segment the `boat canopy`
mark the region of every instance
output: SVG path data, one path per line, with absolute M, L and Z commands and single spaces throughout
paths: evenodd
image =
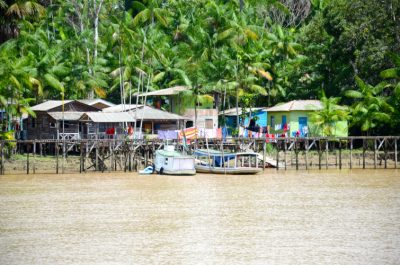
M 257 156 L 257 154 L 252 152 L 234 153 L 226 152 L 222 153 L 221 151 L 214 150 L 210 150 L 198 149 L 194 151 L 194 155 L 197 156 L 208 157 L 212 158 L 214 166 L 219 167 L 223 166 L 224 162 L 228 162 L 229 160 L 234 159 L 238 156 Z

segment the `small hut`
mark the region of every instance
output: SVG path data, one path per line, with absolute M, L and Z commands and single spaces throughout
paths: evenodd
M 132 126 L 135 120 L 129 113 L 123 112 L 85 112 L 80 118 L 80 123 L 83 124 L 82 137 L 89 139 L 99 139 L 120 138 L 125 137 L 126 133 L 125 130 L 128 126 Z

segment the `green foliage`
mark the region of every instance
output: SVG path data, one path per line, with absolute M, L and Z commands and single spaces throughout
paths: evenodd
M 315 98 L 321 89 L 327 93 L 322 99 L 326 107 L 317 118 L 327 134 L 332 134 L 328 125 L 336 114 L 330 107 L 339 104 L 339 97 L 345 96 L 342 101 L 350 106 L 352 125 L 365 131 L 380 133 L 378 125 L 392 117 L 393 128 L 400 124 L 400 84 L 399 80 L 400 24 L 396 15 L 400 13 L 400 1 L 384 1 L 378 5 L 372 0 L 312 0 L 297 18 L 293 6 L 296 1 L 265 0 L 261 1 L 181 0 L 168 1 L 156 0 L 131 1 L 103 0 L 62 1 L 54 0 L 50 6 L 47 1 L 0 1 L 0 42 L 15 37 L 0 45 L 0 104 L 5 107 L 12 98 L 14 103 L 6 109 L 15 115 L 29 112 L 29 106 L 47 99 L 103 97 L 115 102 L 134 102 L 134 92 L 149 91 L 180 85 L 189 86 L 191 91 L 181 94 L 181 105 L 177 108 L 182 112 L 185 108 L 209 105 L 215 94 L 226 95 L 224 108 L 238 104 L 242 107 L 270 106 L 284 101 Z M 368 97 L 366 90 L 373 91 Z M 381 84 L 382 78 L 388 82 Z M 286 23 L 291 20 L 297 23 Z
M 315 126 L 318 132 L 322 132 L 322 136 L 335 136 L 336 123 L 340 121 L 347 121 L 349 118 L 349 113 L 347 108 L 338 105 L 341 99 L 339 97 L 333 98 L 335 97 L 327 98 L 324 91 L 323 91 L 320 99 L 322 104 L 322 110 L 317 111 L 312 113 L 310 119 Z

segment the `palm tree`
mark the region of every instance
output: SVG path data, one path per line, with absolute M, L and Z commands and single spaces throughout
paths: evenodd
M 349 115 L 347 108 L 339 106 L 338 104 L 342 98 L 336 97 L 332 97 L 330 98 L 326 97 L 325 93 L 326 92 L 322 91 L 322 95 L 320 99 L 322 104 L 322 109 L 318 111 L 312 112 L 310 119 L 311 121 L 316 127 L 317 132 L 321 132 L 323 136 L 335 136 L 336 123 L 340 121 L 345 121 L 348 119 Z
M 10 1 L 0 0 L 0 43 L 1 43 L 11 38 L 18 36 L 19 32 L 18 22 L 25 19 L 31 18 L 35 18 L 43 16 L 45 12 L 44 6 L 39 3 L 39 1 L 31 0 L 33 1 L 22 1 L 18 0 Z
M 386 82 L 382 82 L 375 86 L 366 83 L 358 77 L 356 77 L 356 82 L 359 90 L 347 90 L 344 95 L 355 100 L 354 104 L 352 106 L 351 117 L 352 115 L 352 124 L 360 127 L 362 132 L 366 132 L 369 136 L 370 131 L 379 125 L 390 122 L 391 115 L 394 111 L 393 107 L 387 103 L 387 97 L 383 96 L 382 95 L 383 90 L 389 86 Z
M 385 70 L 380 73 L 380 76 L 385 79 L 393 79 L 394 81 L 393 88 L 394 86 L 394 93 L 396 96 L 400 96 L 400 55 L 395 54 L 391 53 L 390 56 L 394 64 L 394 67 L 390 68 Z
M 148 0 L 144 2 L 146 2 L 147 6 L 142 3 L 138 1 L 134 1 L 133 4 L 133 8 L 137 10 L 138 12 L 134 18 L 133 20 L 133 24 L 134 26 L 138 26 L 139 24 L 143 24 L 150 21 L 151 25 L 154 25 L 156 19 L 162 26 L 167 27 L 169 23 L 168 20 L 169 15 L 170 15 L 169 11 L 160 7 L 162 1 L 158 0 Z

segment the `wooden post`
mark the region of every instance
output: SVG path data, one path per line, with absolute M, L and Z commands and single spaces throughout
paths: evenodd
M 59 144 L 58 139 L 55 144 L 56 158 L 56 174 L 60 173 L 59 172 Z
M 353 143 L 353 139 L 350 139 L 350 158 L 349 156 L 350 169 L 352 169 L 352 157 Z
M 276 158 L 276 169 L 279 170 L 279 142 L 277 139 L 276 144 L 277 153 Z
M 319 140 L 318 147 L 318 153 L 319 159 L 318 164 L 319 162 L 319 170 L 321 170 L 321 164 L 322 156 L 321 158 L 322 154 L 322 152 L 321 148 L 322 150 L 321 146 L 322 148 L 321 144 L 321 140 Z
M 65 143 L 65 138 L 63 139 L 62 150 L 62 174 L 64 174 L 65 169 L 64 165 L 65 161 L 65 150 L 66 152 Z
M 297 139 L 296 139 L 294 144 L 295 150 L 295 154 L 296 166 L 296 170 L 300 169 L 299 168 L 298 159 L 298 154 L 297 143 Z
M 86 172 L 86 159 L 88 155 L 88 149 L 89 151 L 88 147 L 89 143 L 87 141 L 85 144 L 85 152 L 83 158 L 83 171 Z
M 287 170 L 287 160 L 286 156 L 287 148 L 287 142 L 285 138 L 284 143 L 284 162 L 285 170 Z
M 384 168 L 387 169 L 387 139 L 384 139 L 385 143 L 384 141 Z
M 0 170 L 0 175 L 4 175 L 5 174 L 4 165 L 4 148 L 5 144 L 2 140 L 0 143 L 1 162 L 0 167 L 1 167 Z
M 33 174 L 37 173 L 36 172 L 35 170 L 36 168 L 36 140 L 34 140 L 33 143 Z
M 112 143 L 110 140 L 109 145 L 109 149 L 110 153 L 109 157 L 110 161 L 109 170 L 107 171 L 111 172 L 113 165 L 113 150 Z
M 29 174 L 30 168 L 29 157 L 30 145 L 28 142 L 27 147 L 27 174 Z
M 83 169 L 83 142 L 80 142 L 80 168 L 79 172 L 82 173 Z
M 99 152 L 98 148 L 99 150 L 99 142 L 97 141 L 93 144 L 95 145 L 94 149 L 95 147 L 95 171 L 99 171 L 99 162 L 98 160 Z
M 342 169 L 342 143 L 340 139 L 339 142 L 339 169 Z
M 305 162 L 306 170 L 308 170 L 308 150 L 309 144 L 308 139 L 306 139 L 305 144 Z
M 329 144 L 329 142 L 327 138 L 325 145 L 326 160 L 326 169 L 328 169 L 328 161 L 329 163 L 328 158 Z
M 265 141 L 264 140 L 263 149 L 263 170 L 265 170 L 265 154 L 267 146 L 267 142 Z M 235 159 L 235 163 L 236 165 L 236 161 Z
M 365 158 L 366 146 L 366 141 L 367 140 L 363 139 L 363 168 L 364 170 L 366 166 L 365 162 Z
M 374 167 L 376 170 L 377 166 L 377 140 L 375 137 L 374 142 Z
M 394 153 L 395 163 L 395 168 L 397 168 L 397 157 L 398 159 L 397 154 L 397 140 L 395 137 L 394 142 L 394 147 L 395 151 L 394 149 L 395 155 Z

